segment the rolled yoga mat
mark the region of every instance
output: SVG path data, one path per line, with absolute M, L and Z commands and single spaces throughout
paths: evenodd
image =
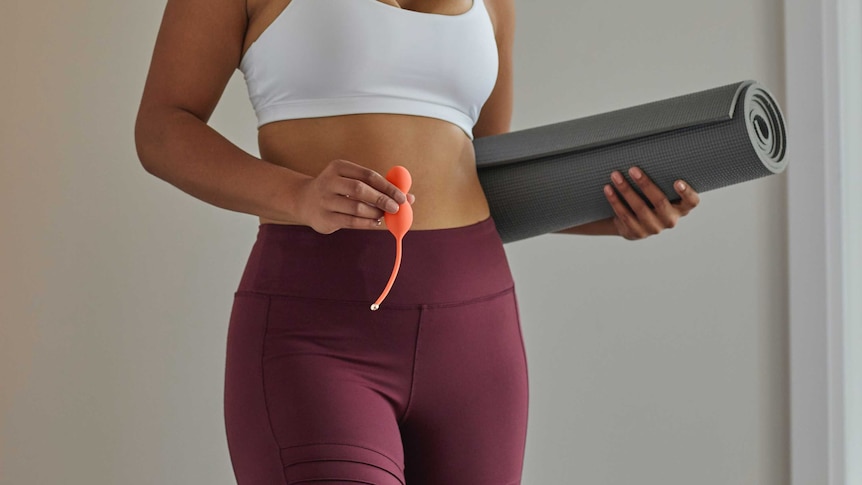
M 573 120 L 502 134 L 474 139 L 478 175 L 503 242 L 512 242 L 611 217 L 614 213 L 603 192 L 612 171 L 619 170 L 642 197 L 642 193 L 627 173 L 631 166 L 639 166 L 673 202 L 680 198 L 671 185 L 681 178 L 699 193 L 782 172 L 785 168 L 786 135 L 784 121 L 779 107 L 765 87 L 754 81 L 748 80 L 703 91 Z

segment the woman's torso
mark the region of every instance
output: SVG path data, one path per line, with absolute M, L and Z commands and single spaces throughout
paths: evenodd
M 450 122 L 430 117 L 383 113 L 356 114 L 285 120 L 264 124 L 257 133 L 261 159 L 315 177 L 332 159 L 344 159 L 372 169 L 384 175 L 395 164 L 404 165 L 412 173 L 413 185 L 410 192 L 415 195 L 413 229 L 429 229 L 465 226 L 489 217 L 489 209 L 477 175 L 472 142 L 462 129 Z M 291 1 L 327 1 L 323 0 L 248 0 L 249 21 L 242 52 L 246 53 L 249 47 L 286 7 Z M 417 12 L 447 15 L 459 15 L 471 8 L 473 0 L 423 0 L 419 3 L 409 4 L 403 0 L 397 5 L 394 0 L 351 0 L 359 2 L 380 2 L 389 8 L 404 8 Z M 260 217 L 260 223 L 300 223 L 296 221 L 276 221 Z

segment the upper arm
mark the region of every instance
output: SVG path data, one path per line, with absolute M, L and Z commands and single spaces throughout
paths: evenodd
M 473 131 L 474 138 L 509 132 L 513 108 L 513 78 L 512 53 L 514 41 L 515 19 L 515 11 L 514 0 L 485 0 L 486 5 L 493 6 L 488 9 L 495 27 L 495 35 L 498 48 L 499 62 L 498 74 L 495 86 L 483 107 Z
M 181 109 L 191 113 L 205 122 L 209 119 L 229 80 L 239 63 L 247 22 L 245 0 L 168 0 L 156 40 L 138 114 L 138 123 L 150 113 L 165 109 Z

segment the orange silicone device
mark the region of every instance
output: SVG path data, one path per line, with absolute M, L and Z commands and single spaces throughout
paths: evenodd
M 384 218 L 388 230 L 394 235 L 396 242 L 396 253 L 394 267 L 388 282 L 384 290 L 375 303 L 371 305 L 371 310 L 376 311 L 391 289 L 400 267 L 402 256 L 402 239 L 412 225 L 413 219 L 413 214 L 412 207 L 408 201 L 400 205 L 397 213 L 385 213 Z M 412 177 L 406 168 L 400 165 L 396 165 L 390 169 L 385 178 L 407 195 L 412 184 Z

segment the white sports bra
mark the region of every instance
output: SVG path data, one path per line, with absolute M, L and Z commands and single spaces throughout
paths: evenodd
M 483 0 L 474 0 L 468 12 L 457 15 L 430 14 L 403 9 L 374 0 L 291 0 L 289 4 L 251 45 L 240 62 L 259 127 L 272 121 L 363 113 L 395 113 L 436 118 L 456 124 L 473 140 L 472 128 L 478 119 L 480 111 L 495 85 L 498 71 L 498 53 L 492 25 Z

